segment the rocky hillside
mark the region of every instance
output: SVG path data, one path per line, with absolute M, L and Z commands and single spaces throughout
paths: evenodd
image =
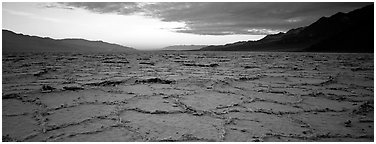
M 63 39 L 59 40 L 48 38 L 44 38 L 36 36 L 32 36 L 20 34 L 17 34 L 11 31 L 7 30 L 2 30 L 2 44 L 3 42 L 2 48 L 3 52 L 122 52 L 135 51 L 135 49 L 115 44 L 113 44 L 101 41 L 90 41 L 83 39 Z
M 208 45 L 172 45 L 174 46 L 169 46 L 161 49 L 164 50 L 172 50 L 176 51 L 183 50 L 197 50 L 207 46 Z
M 341 12 L 329 17 L 323 17 L 309 26 L 292 29 L 285 33 L 277 33 L 279 34 L 268 35 L 262 39 L 257 41 L 248 41 L 216 46 L 211 46 L 205 47 L 199 50 L 206 51 L 287 51 L 310 52 L 350 52 L 373 53 L 374 33 L 374 5 L 370 5 L 347 13 L 341 13 Z

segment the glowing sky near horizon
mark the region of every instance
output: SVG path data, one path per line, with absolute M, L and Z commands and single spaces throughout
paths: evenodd
M 107 42 L 114 43 L 139 49 L 155 49 L 173 45 L 216 45 L 236 42 L 241 41 L 256 40 L 265 36 L 265 34 L 284 32 L 289 29 L 296 26 L 304 26 L 312 22 L 324 14 L 318 13 L 315 15 L 308 13 L 302 16 L 296 15 L 289 17 L 280 16 L 273 19 L 257 20 L 261 15 L 252 16 L 252 11 L 250 16 L 238 14 L 242 8 L 245 9 L 248 7 L 239 7 L 239 4 L 234 4 L 228 9 L 224 9 L 223 13 L 216 11 L 218 6 L 226 6 L 217 4 L 214 8 L 211 3 L 178 3 L 148 4 L 150 3 L 127 4 L 122 7 L 114 7 L 119 5 L 111 3 L 73 3 L 66 4 L 48 3 L 39 3 L 3 2 L 2 11 L 2 28 L 19 33 L 44 37 L 49 37 L 57 39 L 70 38 L 81 38 L 89 40 L 101 40 Z M 339 9 L 348 11 L 365 4 L 337 6 Z M 335 10 L 325 13 L 325 15 L 333 14 Z M 171 9 L 166 10 L 167 7 Z

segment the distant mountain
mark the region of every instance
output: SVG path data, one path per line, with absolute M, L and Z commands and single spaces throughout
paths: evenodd
M 172 45 L 174 46 L 169 46 L 161 49 L 164 50 L 177 50 L 175 51 L 184 50 L 197 50 L 207 46 L 208 45 Z
M 59 40 L 48 38 L 44 38 L 36 36 L 32 36 L 20 34 L 17 34 L 11 31 L 7 30 L 2 30 L 2 44 L 3 42 L 2 48 L 3 52 L 61 52 L 121 52 L 136 51 L 135 49 L 115 44 L 112 44 L 101 41 L 90 41 L 83 39 L 63 39 Z
M 281 33 L 269 35 L 258 41 L 248 41 L 216 46 L 211 46 L 205 47 L 199 50 L 206 51 L 287 51 L 310 52 L 350 52 L 373 53 L 374 45 L 374 5 L 370 5 L 347 13 L 341 13 L 341 12 L 329 17 L 323 17 L 309 26 L 292 29 L 285 33 Z

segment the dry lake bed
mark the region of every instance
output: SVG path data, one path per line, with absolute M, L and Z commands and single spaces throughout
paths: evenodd
M 303 53 L 232 52 L 138 52 L 129 54 L 86 54 L 40 53 L 2 54 L 2 141 L 125 141 L 129 142 L 148 141 L 164 142 L 175 141 L 243 141 L 374 141 L 374 54 L 339 54 Z

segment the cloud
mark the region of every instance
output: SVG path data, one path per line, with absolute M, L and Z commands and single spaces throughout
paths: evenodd
M 57 23 L 62 22 L 62 20 L 55 18 L 41 16 L 36 14 L 30 13 L 19 11 L 12 10 L 3 8 L 3 12 L 6 12 L 11 14 L 14 15 L 22 16 L 30 18 L 35 19 L 43 20 Z
M 131 2 L 85 2 L 62 2 L 58 4 L 60 5 L 55 5 L 55 7 L 60 7 L 65 6 L 65 8 L 69 8 L 71 9 L 76 8 L 80 8 L 88 10 L 93 12 L 100 13 L 114 13 L 124 15 L 134 14 L 135 13 L 142 12 L 142 11 L 139 6 L 140 5 L 139 3 Z
M 255 33 L 260 35 L 275 34 L 281 32 L 278 30 L 266 29 L 260 28 L 262 29 L 252 28 L 254 29 L 249 29 L 248 32 Z
M 185 24 L 185 27 L 177 28 L 170 30 L 182 33 L 189 33 L 203 35 L 226 35 L 245 34 L 262 35 L 287 31 L 290 29 L 308 25 L 323 16 L 329 16 L 338 12 L 347 12 L 372 3 L 351 3 L 347 2 L 341 3 L 325 2 L 327 3 L 309 2 L 296 3 L 284 2 L 280 3 L 276 2 L 230 2 L 173 2 L 151 3 L 139 3 L 129 2 L 125 3 L 113 2 L 74 2 L 72 3 L 58 3 L 59 6 L 73 9 L 78 8 L 84 9 L 98 13 L 113 13 L 121 15 L 127 15 L 138 14 L 159 19 L 166 22 L 181 22 Z

